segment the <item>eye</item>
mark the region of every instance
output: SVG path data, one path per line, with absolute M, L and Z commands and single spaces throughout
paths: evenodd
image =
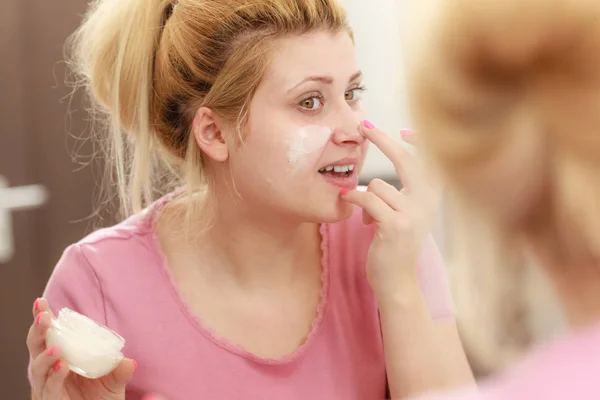
M 315 110 L 319 109 L 322 105 L 322 99 L 318 96 L 314 95 L 301 101 L 299 104 L 302 108 L 309 110 Z
M 354 88 L 350 90 L 345 92 L 345 100 L 348 101 L 355 101 L 360 100 L 361 96 L 361 94 L 365 89 L 365 87 L 361 86 L 360 87 Z

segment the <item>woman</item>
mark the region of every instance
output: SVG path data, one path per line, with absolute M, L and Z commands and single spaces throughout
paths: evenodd
M 44 297 L 34 303 L 34 321 L 28 339 L 31 356 L 31 380 L 34 399 L 136 399 L 149 392 L 160 392 L 172 400 L 196 398 L 227 399 L 349 399 L 384 398 L 387 382 L 394 398 L 469 382 L 471 377 L 456 331 L 448 288 L 440 257 L 428 231 L 437 204 L 435 191 L 400 145 L 365 120 L 361 103 L 362 79 L 345 13 L 335 0 L 181 0 L 175 4 L 165 0 L 97 0 L 74 38 L 74 67 L 110 130 L 116 181 L 122 199 L 133 214 L 118 225 L 94 233 L 66 250 L 47 286 Z M 126 358 L 113 373 L 99 380 L 88 380 L 69 372 L 59 348 L 46 348 L 44 334 L 54 313 L 67 306 L 110 327 L 127 339 Z M 355 190 L 369 140 L 381 148 L 392 159 L 408 190 L 402 193 L 380 180 L 372 181 L 367 192 Z
M 600 384 L 597 377 L 600 367 L 600 134 L 600 2 L 580 0 L 533 0 L 485 1 L 458 0 L 438 3 L 430 10 L 427 27 L 413 59 L 411 96 L 414 114 L 426 152 L 445 176 L 448 185 L 462 201 L 463 207 L 484 220 L 502 237 L 512 241 L 512 249 L 534 259 L 535 264 L 551 283 L 564 311 L 571 331 L 562 338 L 545 346 L 507 374 L 494 379 L 478 391 L 474 390 L 431 399 L 600 399 Z M 505 253 L 497 262 L 499 269 L 513 254 Z M 489 293 L 483 299 L 498 303 Z M 509 303 L 515 299 L 506 296 L 501 301 Z

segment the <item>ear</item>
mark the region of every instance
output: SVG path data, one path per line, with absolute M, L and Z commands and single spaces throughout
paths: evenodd
M 219 162 L 223 162 L 227 160 L 229 151 L 221 130 L 220 122 L 216 114 L 210 109 L 206 107 L 201 107 L 196 112 L 192 125 L 192 130 L 196 143 L 205 154 L 212 159 Z

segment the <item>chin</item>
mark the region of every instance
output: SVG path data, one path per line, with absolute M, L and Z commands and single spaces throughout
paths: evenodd
M 351 217 L 354 211 L 354 205 L 344 202 L 341 199 L 337 202 L 332 204 L 331 207 L 323 208 L 318 212 L 316 216 L 317 222 L 322 223 L 334 223 L 342 221 Z

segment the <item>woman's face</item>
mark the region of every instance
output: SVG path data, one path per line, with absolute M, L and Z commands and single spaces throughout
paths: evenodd
M 247 207 L 258 207 L 305 221 L 330 222 L 349 217 L 353 206 L 341 201 L 339 194 L 342 189 L 356 187 L 367 149 L 367 144 L 359 132 L 359 124 L 365 117 L 361 100 L 362 76 L 356 60 L 353 42 L 346 32 L 335 34 L 323 32 L 277 40 L 269 68 L 250 105 L 249 118 L 243 144 L 232 150 L 229 159 L 229 165 L 236 188 Z

